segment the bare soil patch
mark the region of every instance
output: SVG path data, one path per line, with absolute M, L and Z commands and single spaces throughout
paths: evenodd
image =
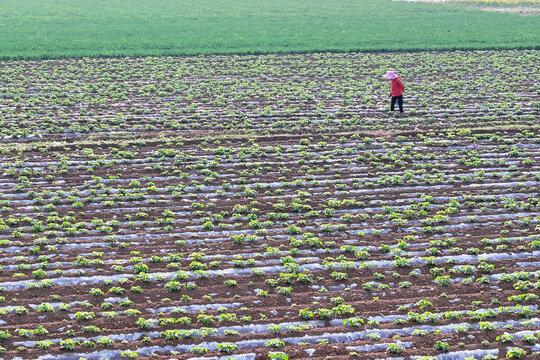
M 517 6 L 519 7 L 482 7 L 481 9 L 485 11 L 496 12 L 504 12 L 517 13 L 521 15 L 536 15 L 540 14 L 540 8 L 536 7 Z
M 467 2 L 451 0 L 396 0 L 394 1 L 415 2 L 435 3 L 454 4 L 477 8 L 485 11 L 492 12 L 503 12 L 514 13 L 522 15 L 536 15 L 540 14 L 540 7 L 528 6 L 485 6 L 485 3 L 478 2 L 478 3 Z

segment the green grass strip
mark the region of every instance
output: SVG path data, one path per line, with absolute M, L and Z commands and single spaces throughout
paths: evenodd
M 452 5 L 399 2 L 385 0 L 127 0 L 2 0 L 0 19 L 0 59 L 77 57 L 88 56 L 122 56 L 281 53 L 313 52 L 447 50 L 456 49 L 540 49 L 540 16 L 492 12 Z

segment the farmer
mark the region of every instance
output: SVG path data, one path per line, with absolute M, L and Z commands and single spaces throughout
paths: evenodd
M 389 71 L 383 76 L 390 81 L 391 90 L 390 88 L 391 106 L 391 111 L 393 111 L 397 100 L 399 108 L 401 114 L 404 114 L 403 107 L 403 98 L 404 86 L 400 78 L 393 71 Z

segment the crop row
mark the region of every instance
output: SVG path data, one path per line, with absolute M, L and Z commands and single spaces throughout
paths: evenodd
M 2 254 L 0 280 L 2 344 L 6 355 L 28 357 L 75 352 L 80 356 L 117 358 L 176 352 L 181 359 L 198 354 L 245 354 L 246 358 L 286 353 L 296 358 L 332 355 L 345 358 L 356 352 L 360 358 L 451 353 L 502 357 L 516 347 L 533 356 L 540 326 L 537 304 L 540 293 L 538 218 L 539 138 L 535 128 L 521 131 L 468 131 L 372 136 L 358 133 L 283 137 L 262 137 L 196 140 L 174 137 L 111 141 L 104 139 L 58 142 L 5 144 L 2 157 L 0 247 Z
M 0 69 L 0 79 L 3 85 L 0 95 L 0 138 L 7 140 L 15 138 L 52 138 L 100 133 L 106 134 L 130 132 L 131 136 L 149 133 L 173 132 L 214 134 L 249 133 L 255 134 L 314 133 L 401 128 L 441 129 L 474 127 L 479 128 L 499 125 L 530 126 L 535 124 L 539 101 L 533 76 L 538 62 L 538 51 L 479 51 L 400 54 L 359 54 L 329 54 L 216 57 L 168 57 L 133 59 L 92 59 L 4 62 Z M 405 106 L 409 117 L 405 120 L 394 119 L 384 110 L 388 105 L 375 105 L 388 96 L 388 86 L 381 76 L 391 67 L 401 75 L 406 85 Z
M 399 54 L 370 54 L 334 54 L 98 59 L 8 62 L 0 70 L 0 261 L 0 357 L 36 359 L 168 358 L 237 359 L 460 359 L 535 358 L 539 355 L 540 239 L 540 135 L 537 123 L 539 99 L 533 74 L 538 62 L 538 51 L 484 51 Z M 375 104 L 386 95 L 388 84 L 380 79 L 391 63 L 406 82 L 406 117 L 394 117 Z

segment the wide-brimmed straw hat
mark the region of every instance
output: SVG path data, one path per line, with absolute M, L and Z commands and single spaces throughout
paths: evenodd
M 389 80 L 394 79 L 398 77 L 393 71 L 388 71 L 384 76 L 384 78 L 389 79 Z

